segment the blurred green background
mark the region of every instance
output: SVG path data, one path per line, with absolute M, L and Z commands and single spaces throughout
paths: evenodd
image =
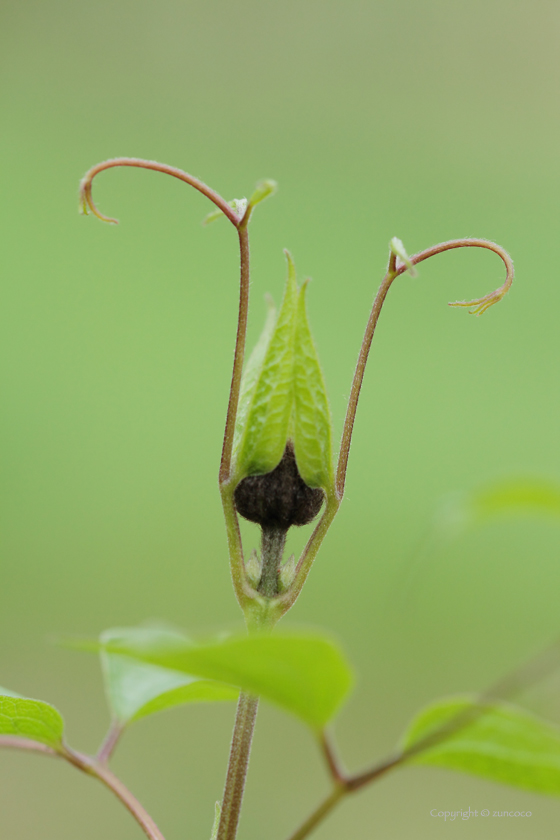
M 234 340 L 238 261 L 235 231 L 225 221 L 201 228 L 210 203 L 182 184 L 150 172 L 116 169 L 99 177 L 93 192 L 102 210 L 122 220 L 118 229 L 77 214 L 77 180 L 97 161 L 121 155 L 142 156 L 184 167 L 230 198 L 249 194 L 259 177 L 277 178 L 280 192 L 257 211 L 251 226 L 253 267 L 250 344 L 261 329 L 266 291 L 280 299 L 285 273 L 282 248 L 291 248 L 301 277 L 312 275 L 309 309 L 339 433 L 361 334 L 395 234 L 413 252 L 450 237 L 477 236 L 494 239 L 512 252 L 518 277 L 510 296 L 478 320 L 445 302 L 485 294 L 503 282 L 503 265 L 490 252 L 456 251 L 422 265 L 419 279 L 401 278 L 391 291 L 375 340 L 355 430 L 346 500 L 300 600 L 285 623 L 330 628 L 341 640 L 360 677 L 355 694 L 337 722 L 337 733 L 346 763 L 355 770 L 391 750 L 414 711 L 439 695 L 483 688 L 557 633 L 560 530 L 552 520 L 499 521 L 426 558 L 411 579 L 411 560 L 442 496 L 507 474 L 560 477 L 558 442 L 558 287 L 555 257 L 558 222 L 560 112 L 558 108 L 560 6 L 550 0 L 441 0 L 236 2 L 4 0 L 0 9 L 2 348 L 2 537 L 0 603 L 1 684 L 57 704 L 65 713 L 71 744 L 93 751 L 108 724 L 96 661 L 48 643 L 54 634 L 89 633 L 154 617 L 206 632 L 241 624 L 229 579 L 216 480 Z M 433 769 L 397 772 L 345 804 L 316 834 L 318 840 L 341 838 L 548 838 L 558 823 L 558 801 Z M 145 804 L 170 840 L 209 836 L 214 802 L 221 794 L 234 710 L 230 705 L 178 710 L 140 723 L 124 738 L 114 767 Z M 59 763 L 7 752 L 0 755 L 0 835 L 11 840 L 135 839 L 141 831 L 105 790 Z M 295 720 L 267 706 L 260 713 L 241 829 L 242 840 L 284 839 L 327 791 L 327 780 L 311 738 Z M 451 825 L 430 817 L 430 809 L 531 809 L 531 820 L 472 820 Z M 546 711 L 560 721 L 560 705 L 549 692 Z

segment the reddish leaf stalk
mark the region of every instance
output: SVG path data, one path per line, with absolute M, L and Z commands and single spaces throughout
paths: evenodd
M 350 448 L 356 412 L 364 375 L 373 337 L 382 308 L 393 281 L 407 270 L 406 264 L 397 266 L 394 254 L 391 254 L 388 270 L 377 293 L 366 328 L 355 371 L 350 394 L 341 442 L 336 478 L 336 492 L 339 499 L 343 497 Z M 410 262 L 415 265 L 438 254 L 457 248 L 470 247 L 484 248 L 493 251 L 502 259 L 506 268 L 506 279 L 503 285 L 496 290 L 481 298 L 469 301 L 461 301 L 449 304 L 450 306 L 475 307 L 472 314 L 480 315 L 495 303 L 502 299 L 512 285 L 514 274 L 513 263 L 508 253 L 496 243 L 483 239 L 465 238 L 440 243 L 411 257 Z
M 39 742 L 12 736 L 0 736 L 0 748 L 10 748 L 35 752 L 52 757 L 61 758 L 67 761 L 73 766 L 103 783 L 121 802 L 131 814 L 150 840 L 166 840 L 152 818 L 139 802 L 120 780 L 107 768 L 91 757 L 76 752 L 65 745 L 59 752 Z

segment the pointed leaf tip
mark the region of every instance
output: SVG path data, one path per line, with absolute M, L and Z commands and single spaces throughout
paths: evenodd
M 409 256 L 401 240 L 397 237 L 393 237 L 390 242 L 390 250 L 396 256 L 405 264 L 411 277 L 416 277 L 418 273 Z
M 287 262 L 288 272 L 288 284 L 296 284 L 296 272 L 295 265 L 292 254 L 288 249 L 284 249 L 284 254 Z

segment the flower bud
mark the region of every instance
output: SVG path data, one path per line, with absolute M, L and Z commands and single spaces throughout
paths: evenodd
M 306 283 L 298 289 L 293 261 L 287 251 L 288 279 L 279 316 L 270 308 L 264 331 L 244 370 L 235 432 L 233 477 L 236 484 L 235 501 L 239 514 L 264 526 L 288 528 L 292 525 L 304 525 L 316 516 L 326 493 L 332 492 L 334 487 L 330 411 L 323 378 L 308 322 L 305 307 Z

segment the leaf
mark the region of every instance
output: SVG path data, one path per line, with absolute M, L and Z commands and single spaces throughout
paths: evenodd
M 48 703 L 20 696 L 10 691 L 0 688 L 0 735 L 8 735 L 19 736 L 43 743 L 61 753 L 63 749 L 62 740 L 64 725 L 63 718 L 57 710 Z
M 294 265 L 288 253 L 288 278 L 282 305 L 265 353 L 248 407 L 243 427 L 240 427 L 240 441 L 235 463 L 236 477 L 238 481 L 248 475 L 265 474 L 273 470 L 280 461 L 285 449 L 293 403 L 293 366 L 295 315 L 297 299 L 297 288 Z
M 126 656 L 106 652 L 102 647 L 101 659 L 109 705 L 118 723 L 123 726 L 157 712 L 187 703 L 237 700 L 239 691 L 233 687 L 144 663 Z M 144 628 L 130 628 L 125 630 L 121 629 L 109 630 L 103 633 L 100 638 L 101 645 L 109 644 L 115 639 L 130 638 L 145 639 Z M 163 631 L 163 639 L 169 639 L 169 631 Z M 162 631 L 150 631 L 161 634 Z
M 445 500 L 437 515 L 437 525 L 438 529 L 451 535 L 458 531 L 465 530 L 505 516 L 517 516 L 538 515 L 560 517 L 560 485 L 549 480 L 541 478 L 508 478 L 478 487 L 469 493 L 459 494 Z
M 468 773 L 513 786 L 560 796 L 560 729 L 512 705 L 501 703 L 494 703 L 481 709 L 471 698 L 455 697 L 438 701 L 420 712 L 411 725 L 404 739 L 404 749 L 410 748 L 441 727 L 450 726 L 453 731 L 454 719 L 465 724 L 449 734 L 439 743 L 406 760 L 409 763 L 439 766 Z
M 237 636 L 198 646 L 188 640 L 168 639 L 155 635 L 150 639 L 145 630 L 143 638 L 116 637 L 104 648 L 111 653 L 135 657 L 151 664 L 239 687 L 246 691 L 259 695 L 293 713 L 314 728 L 321 728 L 333 717 L 351 687 L 352 677 L 350 669 L 338 646 L 328 639 L 318 635 L 295 635 Z
M 332 490 L 334 486 L 332 451 L 332 424 L 326 388 L 318 357 L 311 333 L 306 312 L 305 297 L 308 281 L 299 290 L 294 350 L 294 368 L 295 432 L 294 445 L 297 465 L 301 476 L 309 487 L 320 487 L 328 491 Z
M 406 266 L 411 277 L 416 277 L 418 272 L 411 260 L 401 240 L 397 237 L 393 237 L 390 242 L 390 249 Z
M 258 182 L 254 191 L 249 200 L 249 205 L 254 206 L 273 194 L 277 191 L 278 185 L 276 181 L 270 179 L 266 179 Z
M 471 518 L 480 521 L 503 514 L 522 513 L 539 513 L 550 514 L 556 517 L 560 516 L 560 487 L 556 484 L 545 480 L 535 479 L 508 479 L 480 489 L 472 495 L 470 500 Z

